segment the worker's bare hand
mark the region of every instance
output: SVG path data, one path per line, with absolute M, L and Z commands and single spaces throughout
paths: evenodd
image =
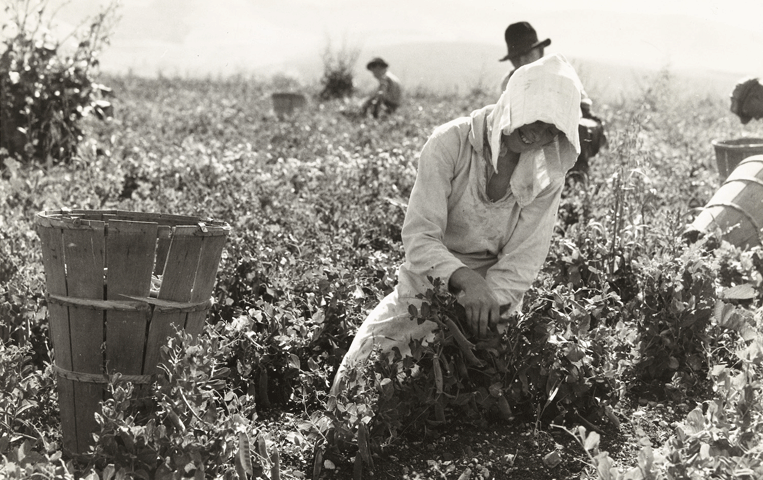
M 498 300 L 483 277 L 470 269 L 464 267 L 456 271 L 451 278 L 451 284 L 462 291 L 458 296 L 458 301 L 464 308 L 469 327 L 473 333 L 479 337 L 485 337 L 488 333 L 491 322 L 494 324 L 498 322 L 500 315 L 500 306 Z

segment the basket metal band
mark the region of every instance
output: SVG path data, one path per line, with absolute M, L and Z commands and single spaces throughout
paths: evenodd
M 63 306 L 72 307 L 80 307 L 98 310 L 129 311 L 147 311 L 149 308 L 147 304 L 135 301 L 131 302 L 107 300 L 102 300 L 72 297 L 49 294 L 47 297 L 49 303 L 55 303 Z
M 157 237 L 166 239 L 176 236 L 209 236 L 228 235 L 232 228 L 225 222 L 217 221 L 210 219 L 190 216 L 135 212 L 116 210 L 73 210 L 65 209 L 39 212 L 35 217 L 36 226 L 46 228 L 105 230 L 108 235 L 108 220 L 114 220 L 158 225 L 157 232 Z M 183 226 L 197 227 L 194 229 L 175 229 Z
M 151 384 L 155 379 L 155 375 L 125 375 L 121 374 L 109 375 L 77 372 L 65 369 L 53 364 L 53 369 L 56 374 L 61 377 L 70 380 L 89 383 L 102 384 L 107 384 L 116 380 L 126 381 L 136 384 Z
M 189 236 L 213 236 L 228 235 L 230 228 L 209 225 L 203 222 L 199 222 L 190 226 L 198 228 L 192 231 L 180 229 L 179 230 L 174 227 L 163 225 L 157 226 L 157 238 L 164 239 L 169 239 L 174 237 Z M 81 230 L 95 230 L 108 232 L 108 226 L 100 226 L 89 223 L 92 221 L 73 221 L 49 218 L 37 219 L 36 227 Z M 78 217 L 73 220 L 79 220 Z M 104 222 L 98 221 L 102 224 Z
M 165 312 L 191 312 L 208 310 L 212 303 L 212 298 L 202 302 L 178 302 L 148 297 L 138 297 L 122 295 L 133 300 L 133 301 L 102 300 L 72 297 L 49 294 L 47 297 L 49 302 L 58 304 L 69 307 L 73 306 L 98 310 L 121 311 L 148 311 L 153 307 L 154 311 Z

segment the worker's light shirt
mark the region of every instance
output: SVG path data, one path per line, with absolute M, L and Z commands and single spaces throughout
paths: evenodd
M 386 72 L 383 77 L 379 79 L 379 86 L 378 95 L 383 99 L 396 105 L 400 104 L 402 100 L 402 89 L 400 81 L 395 75 L 389 72 Z
M 446 284 L 455 270 L 465 266 L 483 275 L 502 305 L 510 304 L 514 310 L 521 304 L 522 296 L 535 279 L 547 256 L 564 181 L 564 177 L 554 179 L 537 197 L 524 208 L 519 207 L 509 187 L 504 197 L 496 201 L 488 200 L 486 187 L 489 164 L 489 149 L 485 147 L 485 118 L 494 106 L 489 106 L 437 128 L 424 146 L 419 161 L 417 178 L 411 194 L 402 233 L 406 259 L 399 271 L 398 293 L 402 297 L 412 297 L 432 287 L 426 276 L 441 278 Z

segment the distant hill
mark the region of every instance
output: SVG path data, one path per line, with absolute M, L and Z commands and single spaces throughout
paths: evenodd
M 726 96 L 738 79 L 750 75 L 763 75 L 763 29 L 759 28 L 760 0 L 711 0 L 713 9 L 684 9 L 650 7 L 634 1 L 634 11 L 619 11 L 614 2 L 596 2 L 596 7 L 585 2 L 558 2 L 559 7 L 536 9 L 496 0 L 472 3 L 467 14 L 457 2 L 440 2 L 432 12 L 435 0 L 412 2 L 405 16 L 392 11 L 406 0 L 387 2 L 308 2 L 292 0 L 277 2 L 210 2 L 203 0 L 133 0 L 123 3 L 122 16 L 110 44 L 101 57 L 103 71 L 152 76 L 159 74 L 170 76 L 284 75 L 312 85 L 323 76 L 322 53 L 328 42 L 349 38 L 350 48 L 358 47 L 359 56 L 355 72 L 358 87 L 369 91 L 376 83 L 364 67 L 366 61 L 377 54 L 387 59 L 408 90 L 422 89 L 464 93 L 476 88 L 498 92 L 499 81 L 510 65 L 497 60 L 506 54 L 502 34 L 508 22 L 530 20 L 541 38 L 553 39 L 547 53 L 562 52 L 576 65 L 590 96 L 601 103 L 639 94 L 663 68 L 687 87 L 682 92 Z M 100 0 L 55 1 L 69 5 L 63 19 L 74 26 L 85 12 L 94 12 Z M 415 15 L 428 12 L 425 22 Z
M 390 70 L 400 78 L 407 90 L 422 89 L 441 92 L 465 93 L 476 88 L 499 93 L 501 76 L 512 67 L 510 63 L 497 61 L 505 53 L 499 46 L 474 43 L 409 43 L 362 50 L 354 70 L 358 87 L 362 89 L 372 89 L 376 82 L 365 68 L 366 59 L 381 55 L 390 65 Z M 575 66 L 590 96 L 598 102 L 613 102 L 638 95 L 648 87 L 660 69 L 635 66 L 568 56 L 568 60 Z M 681 91 L 699 95 L 727 95 L 741 76 L 731 73 L 697 69 L 673 69 L 666 67 L 673 80 L 682 86 Z M 254 72 L 264 76 L 285 71 L 309 84 L 321 78 L 323 66 L 320 58 L 302 57 L 291 60 L 286 69 L 283 64 L 259 68 Z

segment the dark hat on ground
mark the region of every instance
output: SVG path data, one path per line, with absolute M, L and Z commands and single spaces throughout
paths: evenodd
M 520 22 L 509 25 L 505 32 L 505 40 L 507 45 L 508 51 L 507 55 L 498 61 L 506 61 L 524 54 L 537 47 L 545 47 L 551 44 L 551 39 L 546 39 L 542 41 L 538 41 L 538 37 L 534 28 L 527 22 Z
M 367 69 L 371 70 L 370 69 L 376 66 L 387 68 L 388 64 L 380 57 L 374 57 L 367 65 Z
M 749 77 L 738 82 L 731 94 L 731 112 L 738 115 L 742 124 L 747 124 L 753 117 L 746 110 L 744 105 L 755 89 L 763 89 L 763 84 L 760 83 L 760 79 L 756 77 Z

